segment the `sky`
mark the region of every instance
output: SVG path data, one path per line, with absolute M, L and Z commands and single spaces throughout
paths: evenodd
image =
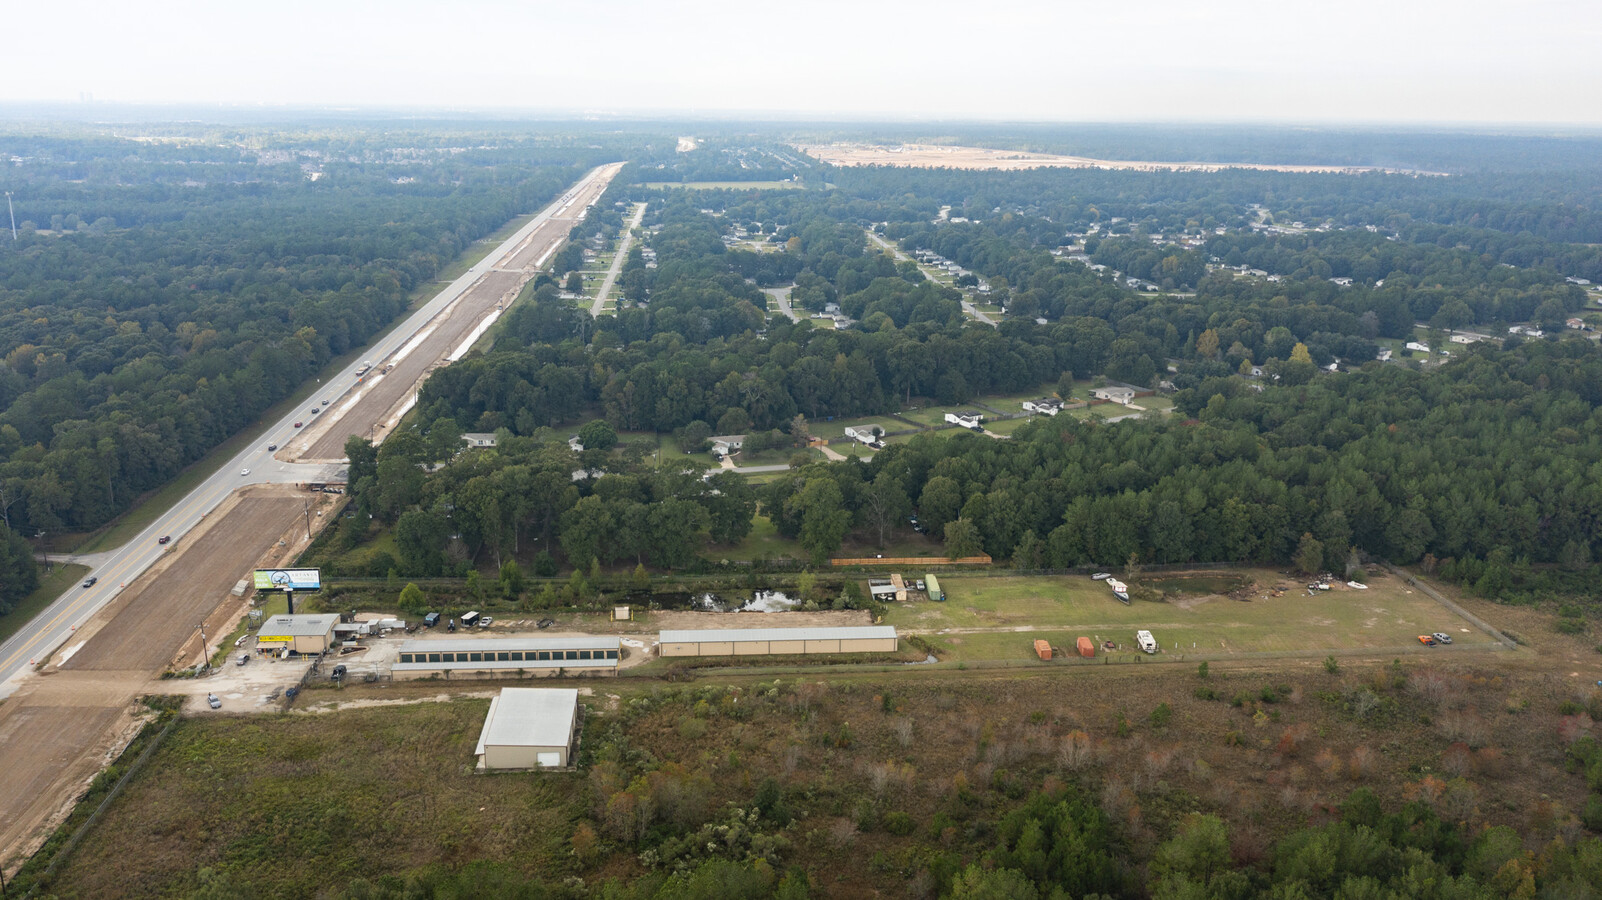
M 280 0 L 267 4 L 186 0 L 55 0 L 14 5 L 5 13 L 7 77 L 0 81 L 0 107 L 9 102 L 94 102 L 584 114 L 942 120 L 1602 125 L 1602 3 L 1597 0 L 1016 0 L 799 0 L 788 4 L 699 0 L 433 0 Z

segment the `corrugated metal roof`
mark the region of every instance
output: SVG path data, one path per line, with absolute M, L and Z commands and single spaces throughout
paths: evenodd
M 849 626 L 845 627 L 787 627 L 735 629 L 679 630 L 664 630 L 660 632 L 660 642 L 664 644 L 745 641 L 799 640 L 828 640 L 897 639 L 897 632 L 893 626 Z
M 403 641 L 398 652 L 432 652 L 537 650 L 600 649 L 620 649 L 621 643 L 617 636 L 591 636 L 554 638 L 529 637 L 523 638 L 464 638 Z
M 333 614 L 295 615 L 280 614 L 269 617 L 261 626 L 258 633 L 273 636 L 322 636 L 328 634 L 338 621 L 338 616 Z
M 486 745 L 503 746 L 565 746 L 569 743 L 576 714 L 578 689 L 504 688 L 492 704 L 479 740 L 479 753 Z

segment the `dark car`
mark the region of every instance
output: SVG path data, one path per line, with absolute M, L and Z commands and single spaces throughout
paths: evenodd
M 320 413 L 320 407 L 314 407 L 310 409 L 309 413 L 313 415 Z
M 334 665 L 330 676 L 332 680 L 343 680 L 345 677 L 347 672 L 347 668 L 344 664 Z
M 274 444 L 270 444 L 267 448 L 268 452 L 276 451 L 279 445 Z
M 551 618 L 543 618 L 537 624 L 538 629 L 545 629 L 554 624 L 555 624 L 555 620 Z
M 424 626 L 431 628 L 436 626 L 440 619 L 440 614 L 437 612 L 431 612 L 426 614 L 423 620 Z
M 171 542 L 171 535 L 164 535 L 158 539 L 158 543 L 163 545 L 167 544 Z
M 97 583 L 98 579 L 97 577 L 91 576 L 83 581 L 81 586 L 84 588 L 89 588 L 93 586 Z

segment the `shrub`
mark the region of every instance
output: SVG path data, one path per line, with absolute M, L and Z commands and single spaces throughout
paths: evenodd
M 1338 673 L 1340 669 L 1339 663 L 1331 653 L 1324 661 L 1323 666 L 1326 672 L 1333 675 Z
M 1586 623 L 1583 619 L 1573 618 L 1565 618 L 1557 621 L 1554 627 L 1556 631 L 1563 634 L 1574 635 L 1581 634 L 1586 631 Z
M 1198 666 L 1197 674 L 1199 678 L 1204 679 L 1209 678 L 1209 665 L 1207 661 L 1203 661 Z
M 1162 702 L 1153 710 L 1149 717 L 1152 727 L 1157 728 L 1164 728 L 1171 722 L 1173 714 L 1170 706 L 1166 702 Z
M 1197 686 L 1193 692 L 1194 696 L 1198 699 L 1211 701 L 1219 698 L 1218 693 L 1210 687 L 1206 686 Z
M 883 820 L 883 828 L 892 835 L 905 836 L 911 834 L 915 828 L 915 823 L 911 816 L 904 812 L 896 811 L 887 814 Z

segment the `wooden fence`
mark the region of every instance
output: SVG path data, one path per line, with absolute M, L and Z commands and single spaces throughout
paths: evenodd
M 831 558 L 831 566 L 921 566 L 972 565 L 990 565 L 993 561 L 989 555 L 982 555 L 949 559 L 943 557 L 881 558 Z

